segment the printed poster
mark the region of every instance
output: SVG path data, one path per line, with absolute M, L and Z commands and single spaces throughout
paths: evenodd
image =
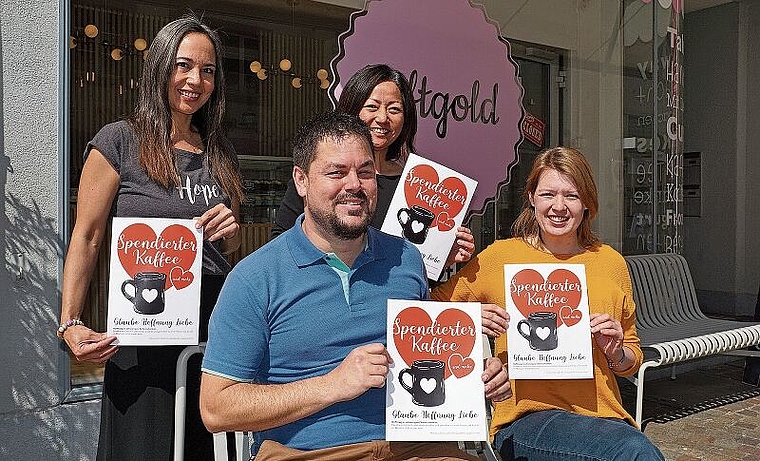
M 429 278 L 437 281 L 445 267 L 446 260 L 455 240 L 457 228 L 462 224 L 477 184 L 476 181 L 437 163 L 423 158 L 415 154 L 410 154 L 398 185 L 392 199 L 381 230 L 386 233 L 404 238 L 415 244 L 422 254 Z
M 593 364 L 585 266 L 581 264 L 505 264 L 504 269 L 506 289 L 506 308 L 510 318 L 507 336 L 508 348 L 508 368 L 511 379 L 584 379 L 593 377 Z
M 203 230 L 195 228 L 195 219 L 123 218 L 113 218 L 111 246 L 107 326 L 107 334 L 117 336 L 116 345 L 193 345 L 198 344 Z
M 487 426 L 485 408 L 484 384 L 482 380 L 483 366 L 483 346 L 480 303 L 464 303 L 396 300 L 390 299 L 388 303 L 387 348 L 392 360 L 386 386 L 386 441 L 438 441 L 487 440 Z

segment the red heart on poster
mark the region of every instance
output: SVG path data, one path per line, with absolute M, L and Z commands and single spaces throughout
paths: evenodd
M 435 215 L 430 227 L 437 227 L 442 231 L 450 230 L 453 226 L 453 219 L 463 210 L 467 197 L 467 189 L 463 181 L 455 177 L 448 177 L 441 181 L 437 172 L 431 165 L 421 164 L 410 169 L 404 182 L 404 196 L 409 207 L 416 205 L 429 210 Z M 440 215 L 445 212 L 445 219 Z M 443 227 L 440 225 L 444 221 Z
M 455 223 L 454 220 L 449 217 L 448 213 L 444 211 L 439 214 L 437 220 L 438 218 L 438 229 L 443 232 L 450 230 L 454 227 Z
M 570 306 L 562 306 L 559 313 L 559 316 L 561 320 L 566 326 L 570 327 L 576 324 L 580 321 L 582 317 L 582 313 L 579 309 L 575 309 Z
M 194 275 L 189 271 L 185 271 L 181 266 L 176 266 L 171 269 L 169 277 L 173 286 L 178 290 L 180 290 L 190 285 L 194 279 Z
M 197 255 L 196 237 L 191 230 L 181 225 L 176 224 L 166 227 L 158 237 L 154 230 L 146 223 L 136 223 L 128 226 L 122 231 L 118 238 L 117 247 L 119 261 L 126 272 L 132 277 L 141 272 L 160 272 L 167 275 L 165 289 L 171 288 L 173 282 L 171 272 L 177 269 L 183 271 L 177 279 L 180 283 L 174 286 L 179 290 L 189 285 L 192 281 L 185 283 L 185 271 L 189 271 Z
M 521 314 L 527 319 L 532 312 L 554 312 L 557 316 L 557 327 L 561 326 L 563 321 L 560 309 L 569 309 L 567 326 L 572 326 L 580 320 L 580 311 L 576 309 L 581 301 L 581 284 L 575 273 L 565 269 L 558 269 L 550 273 L 548 278 L 544 279 L 543 275 L 532 269 L 523 269 L 514 275 L 510 283 L 510 294 L 513 302 Z
M 474 360 L 469 357 L 465 359 L 461 354 L 455 353 L 450 356 L 448 362 L 448 366 L 452 374 L 458 378 L 461 378 L 470 374 L 474 370 L 475 364 Z
M 416 306 L 406 308 L 399 312 L 394 320 L 392 333 L 395 346 L 406 365 L 410 366 L 416 360 L 439 360 L 448 365 L 450 358 L 453 354 L 469 358 L 479 334 L 475 329 L 473 321 L 465 312 L 453 308 L 444 310 L 433 321 L 426 311 Z M 445 370 L 444 380 L 453 373 L 449 365 Z M 463 366 L 462 372 L 466 371 Z

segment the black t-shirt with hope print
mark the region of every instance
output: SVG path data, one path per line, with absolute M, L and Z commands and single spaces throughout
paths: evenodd
M 174 218 L 189 219 L 200 216 L 208 209 L 220 203 L 230 207 L 230 199 L 219 184 L 212 178 L 206 155 L 175 149 L 177 168 L 181 182 L 180 186 L 167 189 L 151 180 L 139 164 L 139 150 L 138 139 L 134 131 L 126 121 L 119 121 L 104 126 L 87 145 L 84 154 L 85 161 L 93 147 L 101 152 L 120 175 L 120 184 L 110 215 L 118 217 Z M 223 275 L 229 272 L 231 266 L 221 251 L 221 240 L 214 242 L 203 241 L 203 274 Z

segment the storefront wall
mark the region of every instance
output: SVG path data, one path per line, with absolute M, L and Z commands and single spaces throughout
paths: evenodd
M 96 443 L 99 405 L 96 399 L 63 404 L 71 387 L 69 379 L 69 360 L 53 332 L 58 320 L 60 280 L 68 232 L 68 162 L 73 158 L 66 131 L 73 94 L 62 89 L 67 79 L 68 32 L 65 2 L 4 2 L 0 14 L 2 37 L 2 86 L 3 154 L 2 183 L 5 197 L 0 226 L 5 250 L 6 270 L 2 272 L 3 300 L 2 336 L 10 346 L 1 353 L 5 369 L 0 378 L 0 459 L 93 459 Z M 620 161 L 620 56 L 616 46 L 605 43 L 618 34 L 618 8 L 603 2 L 582 2 L 583 7 L 563 1 L 536 1 L 520 11 L 497 0 L 485 3 L 489 15 L 500 24 L 505 37 L 567 51 L 566 100 L 561 118 L 567 122 L 554 139 L 579 148 L 592 160 L 603 193 L 600 227 L 604 239 L 619 246 L 619 173 L 615 172 Z M 558 14 L 547 19 L 546 11 L 553 10 Z
M 0 362 L 3 368 L 0 378 L 0 460 L 57 459 L 90 459 L 98 420 L 98 406 L 94 402 L 77 405 L 61 405 L 68 366 L 54 332 L 58 320 L 60 276 L 66 225 L 62 162 L 66 154 L 62 146 L 61 130 L 67 118 L 60 86 L 65 69 L 59 65 L 61 61 L 60 31 L 63 27 L 62 15 L 64 2 L 12 0 L 0 3 L 0 119 L 3 129 L 0 138 L 0 186 L 4 193 L 0 216 L 0 245 L 4 251 L 3 268 L 0 274 L 0 335 L 5 345 L 0 352 Z
M 708 313 L 743 318 L 760 318 L 760 238 L 760 216 L 756 210 L 760 192 L 760 155 L 756 154 L 760 141 L 760 90 L 760 62 L 757 51 L 760 47 L 760 33 L 756 26 L 760 20 L 760 3 L 750 0 L 729 3 L 687 14 L 685 24 L 687 89 L 685 101 L 687 108 L 685 120 L 686 131 L 684 152 L 701 152 L 701 197 L 700 216 L 685 217 L 685 237 L 684 254 L 690 264 L 702 309 Z
M 6 348 L 1 359 L 5 366 L 0 394 L 0 459 L 93 459 L 96 443 L 99 406 L 97 400 L 64 403 L 70 388 L 68 358 L 53 333 L 58 320 L 60 280 L 68 231 L 68 166 L 72 153 L 66 133 L 72 94 L 61 89 L 67 80 L 64 56 L 69 53 L 65 7 L 55 2 L 4 2 L 0 15 L 2 36 L 3 156 L 2 180 L 5 192 L 1 231 L 7 252 L 2 287 L 11 287 L 3 302 L 2 337 L 14 346 Z M 619 36 L 618 7 L 608 2 L 545 1 L 534 1 L 522 10 L 498 1 L 484 2 L 489 16 L 500 23 L 504 37 L 557 49 L 564 53 L 565 83 L 561 109 L 562 131 L 554 134 L 554 141 L 578 147 L 590 158 L 598 178 L 602 199 L 598 229 L 605 240 L 616 246 L 620 246 L 620 209 L 621 109 L 620 51 L 613 38 Z M 29 24 L 34 24 L 36 33 L 31 36 Z M 545 11 L 556 12 L 548 19 Z M 350 7 L 350 2 L 339 2 Z

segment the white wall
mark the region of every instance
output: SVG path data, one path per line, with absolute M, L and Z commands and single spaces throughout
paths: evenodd
M 760 18 L 760 3 L 753 1 L 741 1 L 687 14 L 685 21 L 685 151 L 700 151 L 702 156 L 702 215 L 697 218 L 685 218 L 685 236 L 684 255 L 689 262 L 702 309 L 707 312 L 736 316 L 749 316 L 753 314 L 760 281 L 760 217 L 756 210 L 760 189 L 757 179 L 760 175 L 760 160 L 755 147 L 760 140 L 760 110 L 760 91 L 755 83 L 760 80 L 760 65 L 757 58 L 760 36 L 755 26 Z
M 94 451 L 98 416 L 93 404 L 61 406 L 62 387 L 59 381 L 60 371 L 66 366 L 55 332 L 58 320 L 59 264 L 63 245 L 61 239 L 63 222 L 59 209 L 63 203 L 58 191 L 60 184 L 59 159 L 64 153 L 59 151 L 59 46 L 60 11 L 58 2 L 38 0 L 4 0 L 0 5 L 0 122 L 0 186 L 3 190 L 3 201 L 0 210 L 0 243 L 3 249 L 4 263 L 0 272 L 0 333 L 4 346 L 0 350 L 0 362 L 3 368 L 0 374 L 0 460 L 50 459 L 90 459 Z M 22 267 L 24 272 L 22 279 L 16 277 Z

